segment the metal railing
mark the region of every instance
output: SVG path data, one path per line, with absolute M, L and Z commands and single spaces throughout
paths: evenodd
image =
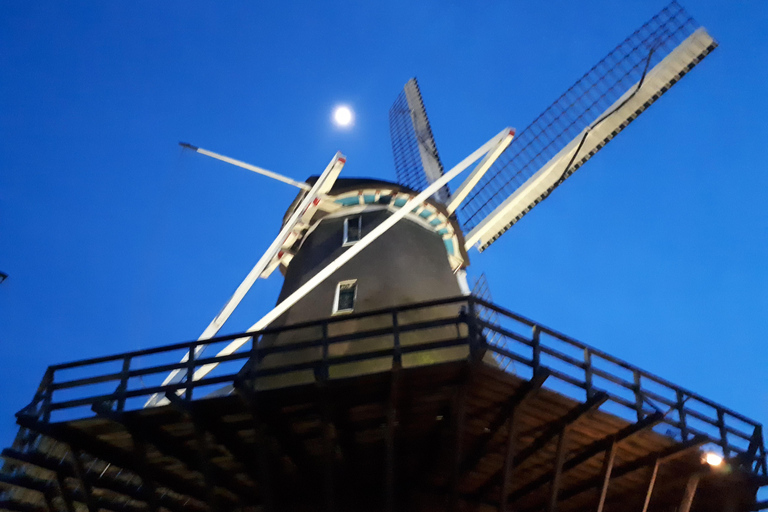
M 661 424 L 664 434 L 686 441 L 693 436 L 705 436 L 728 460 L 757 474 L 768 475 L 761 424 L 710 400 L 592 347 L 477 297 L 463 296 L 362 313 L 336 316 L 311 322 L 247 333 L 258 341 L 241 352 L 224 356 L 192 357 L 185 362 L 167 363 L 170 358 L 193 353 L 199 345 L 223 346 L 244 333 L 214 338 L 203 343 L 195 341 L 50 366 L 32 402 L 17 414 L 31 416 L 44 423 L 92 416 L 92 412 L 77 412 L 78 408 L 108 405 L 118 411 L 142 408 L 148 397 L 157 394 L 175 393 L 187 400 L 192 400 L 196 390 L 301 373 L 317 381 L 336 378 L 340 367 L 372 361 L 384 362 L 385 369 L 436 363 L 429 355 L 453 347 L 465 347 L 465 353 L 478 358 L 488 352 L 500 362 L 515 361 L 513 373 L 527 379 L 538 371 L 547 369 L 551 376 L 546 387 L 581 401 L 603 391 L 610 398 L 603 407 L 630 422 L 658 412 L 665 414 Z M 169 372 L 178 369 L 187 373 L 184 382 L 161 384 Z M 198 381 L 190 378 L 200 366 L 217 364 L 217 369 Z M 484 321 L 481 310 L 495 312 L 494 323 Z M 281 336 L 301 340 L 269 345 Z M 159 358 L 163 364 L 146 364 L 150 358 Z M 280 353 L 289 357 L 275 358 Z

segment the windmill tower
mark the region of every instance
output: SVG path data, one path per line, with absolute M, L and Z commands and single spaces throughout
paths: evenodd
M 279 235 L 197 341 L 50 367 L 32 403 L 17 415 L 21 432 L 15 446 L 2 452 L 6 460 L 0 482 L 10 489 L 0 505 L 9 510 L 217 511 L 488 510 L 551 511 L 612 510 L 747 511 L 768 507 L 755 501 L 755 492 L 768 478 L 761 426 L 748 418 L 616 358 L 469 293 L 464 274 L 473 247 L 483 251 L 554 190 L 714 49 L 715 41 L 674 2 L 614 49 L 520 133 L 507 127 L 450 170 L 444 171 L 416 80 L 408 81 L 389 113 L 398 182 L 340 177 L 346 158 L 337 153 L 321 174 L 302 182 L 187 144 L 192 150 L 269 176 L 301 189 L 285 214 Z M 244 333 L 215 337 L 255 280 L 282 272 L 285 280 L 276 306 Z M 163 357 L 158 365 L 136 367 L 138 357 Z M 187 354 L 178 364 L 167 360 L 179 350 Z M 467 170 L 458 185 L 447 185 Z

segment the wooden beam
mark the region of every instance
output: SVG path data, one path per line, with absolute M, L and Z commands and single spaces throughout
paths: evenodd
M 697 436 L 687 441 L 684 441 L 659 451 L 651 453 L 647 455 L 626 463 L 614 469 L 612 473 L 615 478 L 619 478 L 625 475 L 655 463 L 657 460 L 662 461 L 676 457 L 690 450 L 695 449 L 709 441 L 705 436 Z M 578 486 L 564 492 L 560 498 L 560 501 L 564 501 L 582 493 L 595 488 L 602 484 L 602 480 L 599 476 L 585 482 Z
M 184 441 L 158 428 L 154 428 L 147 424 L 126 414 L 113 411 L 102 404 L 94 404 L 91 409 L 99 416 L 123 426 L 132 437 L 147 443 L 160 453 L 176 459 L 188 468 L 201 474 L 205 482 L 210 481 L 211 485 L 225 489 L 239 498 L 234 500 L 229 499 L 234 505 L 238 505 L 238 501 L 242 500 L 246 503 L 256 503 L 254 488 L 242 484 L 234 472 L 223 469 L 219 466 L 207 463 L 207 458 L 199 451 L 205 451 L 204 439 L 197 435 L 197 449 L 191 449 L 187 447 Z M 206 503 L 211 499 L 210 489 L 204 491 Z
M 506 512 L 507 501 L 510 489 L 510 481 L 512 470 L 514 466 L 514 457 L 516 445 L 518 441 L 517 437 L 518 423 L 516 419 L 515 409 L 513 408 L 508 420 L 508 434 L 502 483 L 501 494 L 499 504 L 499 512 Z
M 12 474 L 0 473 L 0 484 L 11 487 L 38 492 L 41 494 L 49 493 L 51 488 L 51 483 L 39 479 L 26 474 Z
M 664 415 L 661 413 L 656 413 L 646 417 L 639 421 L 623 428 L 617 432 L 604 437 L 592 443 L 570 458 L 564 463 L 563 468 L 564 473 L 580 465 L 594 457 L 604 452 L 610 447 L 614 440 L 618 443 L 625 440 L 656 425 L 663 420 Z M 525 496 L 550 482 L 553 476 L 550 472 L 545 474 L 519 489 L 510 495 L 509 500 L 515 501 Z
M 695 473 L 689 477 L 681 503 L 680 507 L 678 508 L 678 512 L 689 512 L 701 477 L 701 473 Z
M 471 384 L 475 379 L 477 364 L 483 363 L 470 363 L 470 370 L 455 398 L 456 402 L 453 408 L 457 413 L 452 417 L 454 422 L 453 427 L 453 441 L 452 439 L 453 460 L 452 473 L 450 479 L 449 500 L 448 511 L 456 511 L 459 507 L 459 493 L 458 489 L 461 475 L 460 473 L 462 456 L 462 445 L 466 420 L 466 412 L 467 400 Z
M 97 507 L 92 498 L 92 487 L 87 482 L 84 477 L 85 473 L 80 456 L 80 451 L 68 445 L 69 450 L 68 450 L 73 462 L 72 467 L 79 486 L 82 491 L 84 500 L 89 512 L 98 512 L 99 507 Z
M 143 497 L 150 512 L 157 512 L 158 508 L 158 501 L 155 482 L 144 473 L 139 475 L 142 484 L 141 486 Z M 141 467 L 145 467 L 148 465 L 147 452 L 147 445 L 143 442 L 132 437 L 134 444 L 134 451 Z
M 254 475 L 266 476 L 258 463 L 259 456 L 252 447 L 242 442 L 237 432 L 223 425 L 220 420 L 208 414 L 205 414 L 196 407 L 194 402 L 184 400 L 174 393 L 170 392 L 165 394 L 166 399 L 179 411 L 189 417 L 191 421 L 213 436 L 214 440 L 228 451 L 234 460 L 241 464 L 247 470 L 250 481 L 255 482 Z M 257 486 L 265 504 L 271 501 L 271 490 L 267 480 L 260 480 Z M 272 510 L 270 505 L 267 510 Z
M 448 404 L 444 405 L 438 412 L 435 426 L 425 437 L 425 442 L 422 449 L 422 455 L 406 478 L 404 495 L 410 500 L 416 491 L 423 493 L 428 485 L 428 478 L 433 472 L 446 440 L 451 434 L 451 427 L 454 423 L 454 417 L 456 413 L 455 407 L 458 402 L 457 397 L 460 392 L 460 387 L 456 387 L 453 391 L 453 395 L 449 400 Z M 439 496 L 444 497 L 447 491 L 446 489 L 439 489 Z
M 215 470 L 211 459 L 212 451 L 211 444 L 208 439 L 207 432 L 198 424 L 194 423 L 195 438 L 198 463 L 197 468 L 204 478 L 206 495 L 208 504 L 214 512 L 218 512 L 222 511 L 219 498 L 216 491 Z M 238 508 L 243 505 L 238 502 Z
M 568 426 L 563 426 L 558 436 L 557 448 L 553 466 L 553 474 L 554 476 L 551 483 L 550 496 L 548 508 L 548 512 L 556 512 L 562 477 L 562 469 L 564 461 L 567 443 L 568 433 Z
M 602 483 L 598 503 L 597 512 L 602 512 L 605 502 L 615 459 L 617 442 L 614 440 L 605 454 L 601 473 Z
M 332 416 L 328 385 L 326 381 L 318 383 L 322 412 L 322 432 L 323 446 L 322 463 L 323 491 L 326 512 L 332 512 L 336 509 L 335 502 L 335 432 L 335 427 L 332 420 Z
M 511 416 L 516 408 L 529 398 L 539 389 L 540 389 L 550 374 L 548 370 L 544 370 L 534 375 L 532 379 L 523 383 L 507 401 L 503 404 L 489 424 L 488 431 L 478 437 L 461 466 L 460 472 L 462 476 L 476 467 L 476 466 L 486 454 L 489 445 Z
M 51 504 L 52 483 L 29 475 L 11 475 L 0 474 L 0 483 L 17 488 L 39 492 L 43 495 L 47 504 Z M 74 500 L 84 503 L 90 501 L 92 506 L 98 509 L 105 508 L 118 512 L 142 512 L 142 509 L 122 503 L 116 501 L 103 496 L 96 498 L 90 496 L 86 496 L 82 489 L 78 492 L 67 491 L 67 499 Z
M 141 469 L 137 463 L 134 456 L 99 439 L 91 436 L 66 424 L 50 424 L 39 421 L 35 418 L 25 415 L 21 415 L 16 417 L 19 425 L 71 446 L 87 447 L 88 453 L 102 460 L 116 465 L 137 474 L 142 474 Z M 193 497 L 204 502 L 206 497 L 197 486 L 172 474 L 152 468 L 146 468 L 152 472 L 150 476 L 158 483 L 180 494 Z
M 313 472 L 315 465 L 307 451 L 302 440 L 297 438 L 290 424 L 283 415 L 277 414 L 266 415 L 264 405 L 258 405 L 258 396 L 245 382 L 235 381 L 233 386 L 237 395 L 247 411 L 251 416 L 256 435 L 257 452 L 263 454 L 258 464 L 269 464 L 267 454 L 267 432 L 276 439 L 287 457 L 292 461 L 302 475 L 306 485 L 317 485 L 319 471 Z M 307 397 L 308 402 L 317 398 L 315 397 Z
M 66 484 L 65 478 L 59 470 L 54 470 L 56 477 L 57 487 L 59 491 L 59 494 L 65 505 L 67 512 L 76 512 L 74 505 L 70 497 Z
M 52 493 L 50 489 L 49 489 L 44 492 L 43 493 L 44 498 L 48 512 L 57 512 L 57 510 L 53 502 L 53 498 Z
M 20 512 L 45 512 L 45 508 L 40 507 L 26 503 L 23 503 L 12 500 L 6 500 L 0 500 L 0 509 L 13 511 Z
M 595 410 L 601 406 L 608 398 L 606 394 L 601 392 L 596 394 L 591 398 L 568 411 L 565 415 L 549 423 L 542 429 L 543 433 L 530 444 L 516 455 L 515 463 L 519 465 L 536 453 L 561 433 L 565 427 L 571 425 L 586 414 Z M 473 500 L 480 498 L 497 485 L 501 485 L 502 472 L 503 468 L 501 468 L 491 475 L 487 481 L 468 497 Z
M 273 512 L 277 510 L 275 498 L 275 494 L 273 490 L 274 481 L 272 474 L 265 432 L 266 427 L 259 416 L 259 411 L 256 406 L 257 395 L 246 385 L 241 383 L 241 381 L 234 381 L 233 386 L 235 393 L 251 416 L 253 425 L 255 431 L 256 457 L 257 463 L 259 470 L 260 489 L 264 494 L 264 506 L 266 512 Z M 299 469 L 306 471 L 306 468 L 299 467 Z
M 400 390 L 400 370 L 401 364 L 397 360 L 393 363 L 393 367 L 390 376 L 390 394 L 387 407 L 387 422 L 385 436 L 386 458 L 385 483 L 385 503 L 387 512 L 394 512 L 397 508 L 396 504 L 397 498 L 396 494 L 395 455 L 395 437 L 398 421 L 398 410 Z
M 71 464 L 38 452 L 20 452 L 10 449 L 4 449 L 1 454 L 4 458 L 43 469 L 52 472 L 56 475 L 57 487 L 62 490 L 60 494 L 67 508 L 67 512 L 76 512 L 73 507 L 64 481 L 65 477 L 74 475 Z M 148 500 L 144 491 L 121 480 L 115 480 L 106 474 L 100 476 L 86 473 L 85 478 L 91 486 L 105 489 L 115 493 L 120 494 L 140 502 Z M 191 506 L 198 504 L 197 500 L 184 507 L 174 501 L 170 497 L 166 496 L 158 500 L 162 506 L 173 512 L 188 512 Z
M 654 487 L 660 464 L 660 460 L 656 459 L 652 470 L 647 489 L 646 493 L 643 507 L 642 512 L 647 512 Z

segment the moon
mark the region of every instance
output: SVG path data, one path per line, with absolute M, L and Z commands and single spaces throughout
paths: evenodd
M 344 105 L 340 105 L 335 108 L 333 114 L 333 120 L 336 125 L 342 127 L 347 127 L 351 126 L 354 120 L 354 113 L 349 107 Z

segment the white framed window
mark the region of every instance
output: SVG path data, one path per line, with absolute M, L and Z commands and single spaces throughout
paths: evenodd
M 357 288 L 357 280 L 348 280 L 346 281 L 342 281 L 337 284 L 333 307 L 333 314 L 350 313 L 354 311 Z
M 343 246 L 349 246 L 359 241 L 362 235 L 362 216 L 356 216 L 352 217 L 344 218 L 343 231 Z

